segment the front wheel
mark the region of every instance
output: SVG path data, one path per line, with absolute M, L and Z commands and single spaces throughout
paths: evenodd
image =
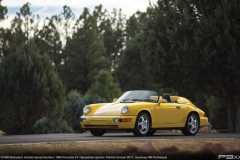
M 186 123 L 184 129 L 181 130 L 184 135 L 196 135 L 199 129 L 199 121 L 198 116 L 194 113 L 190 113 L 188 116 L 187 121 L 186 119 Z
M 156 131 L 157 130 L 153 129 L 149 131 L 148 136 L 152 136 Z
M 94 130 L 90 130 L 90 133 L 95 136 L 101 136 L 107 131 L 105 130 L 99 130 L 101 129 L 97 130 L 93 129 Z
M 150 128 L 150 120 L 149 116 L 145 113 L 141 112 L 143 113 L 140 113 L 137 117 L 135 125 L 133 132 L 134 135 L 137 136 L 144 136 L 148 135 Z

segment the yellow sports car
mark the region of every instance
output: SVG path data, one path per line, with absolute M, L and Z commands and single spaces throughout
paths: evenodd
M 158 92 L 149 90 L 133 90 L 125 92 L 119 99 L 113 100 L 113 103 L 103 103 L 86 105 L 83 109 L 83 114 L 80 118 L 80 124 L 83 129 L 89 130 L 92 135 L 97 136 L 101 136 L 108 130 L 124 130 L 128 132 L 132 132 L 136 136 L 149 136 L 154 134 L 158 130 L 176 129 L 180 129 L 184 135 L 197 135 L 199 128 L 208 124 L 208 119 L 203 111 L 195 106 L 192 102 L 187 99 L 183 97 L 175 96 L 170 96 L 170 94 L 164 94 L 161 96 L 159 96 Z

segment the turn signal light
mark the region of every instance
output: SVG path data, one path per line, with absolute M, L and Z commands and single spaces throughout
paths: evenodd
M 204 113 L 203 117 L 207 117 L 205 113 Z
M 132 119 L 130 118 L 126 118 L 122 119 L 122 122 L 131 122 Z
M 132 118 L 114 118 L 113 121 L 116 122 L 131 122 L 132 120 Z

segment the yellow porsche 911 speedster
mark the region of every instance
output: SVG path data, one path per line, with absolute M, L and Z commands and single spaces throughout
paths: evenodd
M 122 96 L 115 100 L 111 103 L 102 103 L 86 105 L 83 109 L 83 114 L 80 118 L 80 124 L 83 129 L 89 130 L 92 135 L 97 136 L 101 136 L 108 130 L 124 130 L 128 132 L 132 132 L 136 136 L 150 136 L 154 134 L 157 130 L 180 129 L 184 135 L 197 135 L 199 128 L 208 124 L 208 119 L 203 111 L 195 106 L 191 101 L 186 98 L 178 96 L 170 96 L 170 94 L 164 94 L 161 96 L 159 96 L 158 92 L 149 90 L 133 90 L 125 92 Z

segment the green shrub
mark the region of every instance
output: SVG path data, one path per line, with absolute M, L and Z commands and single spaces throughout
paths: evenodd
M 67 100 L 64 105 L 64 110 L 65 114 L 64 118 L 67 122 L 68 125 L 76 132 L 83 132 L 83 130 L 80 125 L 80 117 L 82 114 L 83 107 L 86 105 L 84 99 L 84 97 L 79 94 L 76 90 L 73 90 L 69 92 L 67 96 Z
M 73 133 L 73 132 L 72 128 L 68 126 L 66 121 L 64 120 L 52 121 L 49 119 L 45 117 L 40 119 L 35 123 L 35 125 L 33 127 L 34 132 L 38 134 L 55 133 Z

